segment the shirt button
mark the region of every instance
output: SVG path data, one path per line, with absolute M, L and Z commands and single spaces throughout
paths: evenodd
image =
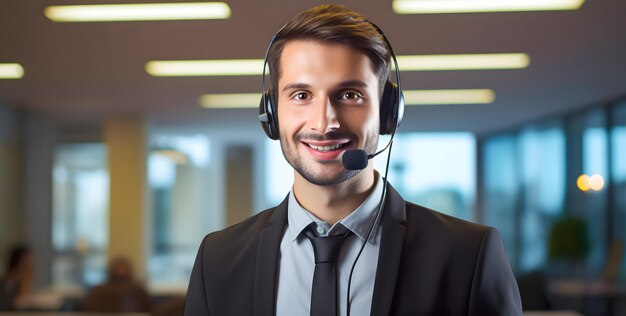
M 323 234 L 325 233 L 325 229 L 321 226 L 317 226 L 317 231 L 319 234 Z

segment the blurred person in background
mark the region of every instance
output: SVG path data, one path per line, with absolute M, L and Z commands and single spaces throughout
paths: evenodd
M 10 254 L 6 274 L 0 281 L 0 311 L 7 311 L 23 309 L 27 307 L 31 293 L 33 278 L 33 261 L 32 254 L 29 248 L 25 246 L 18 246 L 13 248 Z
M 150 312 L 152 308 L 151 300 L 144 286 L 134 279 L 132 263 L 127 259 L 122 257 L 116 257 L 110 261 L 108 272 L 108 280 L 103 284 L 96 286 L 89 291 L 84 301 L 84 310 L 91 312 Z

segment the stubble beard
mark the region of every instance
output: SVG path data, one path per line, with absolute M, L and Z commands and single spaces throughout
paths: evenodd
M 343 167 L 343 172 L 339 172 L 333 177 L 325 177 L 318 175 L 314 172 L 314 167 L 310 166 L 306 166 L 296 148 L 292 147 L 288 141 L 286 136 L 281 134 L 280 141 L 281 149 L 285 158 L 295 171 L 299 173 L 304 179 L 313 184 L 323 186 L 328 186 L 342 183 L 352 178 L 361 172 L 363 170 L 348 170 Z M 377 133 L 373 132 L 367 135 L 368 142 L 366 142 L 363 149 L 369 154 L 374 153 L 378 145 L 378 140 Z M 293 144 L 301 142 L 298 140 L 304 138 L 300 135 L 295 135 Z M 328 164 L 336 164 L 336 161 L 329 161 Z M 331 137 L 325 139 L 333 139 Z M 351 139 L 357 139 L 352 137 L 351 137 Z

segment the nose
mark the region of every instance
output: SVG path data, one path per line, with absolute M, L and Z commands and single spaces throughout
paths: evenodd
M 325 97 L 320 99 L 317 103 L 313 105 L 310 113 L 309 120 L 308 124 L 310 129 L 314 130 L 321 133 L 326 133 L 332 130 L 339 128 L 339 122 L 337 118 L 337 112 L 329 97 Z

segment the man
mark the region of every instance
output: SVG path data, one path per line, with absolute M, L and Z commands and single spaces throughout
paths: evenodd
M 264 108 L 277 114 L 277 136 L 269 132 L 270 137 L 279 138 L 284 156 L 294 169 L 294 185 L 288 197 L 279 205 L 224 230 L 207 235 L 201 244 L 189 284 L 185 315 L 347 315 L 379 315 L 522 315 L 519 293 L 498 233 L 494 229 L 462 221 L 404 201 L 392 187 L 388 184 L 379 221 L 377 217 L 385 182 L 374 169 L 371 161 L 361 170 L 347 170 L 340 159 L 347 150 L 361 149 L 370 154 L 376 151 L 381 122 L 381 99 L 388 83 L 390 52 L 380 31 L 359 14 L 336 5 L 323 5 L 301 12 L 282 28 L 271 45 L 268 60 L 273 89 L 268 95 L 268 100 L 278 105 Z M 333 249 L 332 255 L 323 254 L 323 248 Z M 333 239 L 332 246 L 321 245 Z

